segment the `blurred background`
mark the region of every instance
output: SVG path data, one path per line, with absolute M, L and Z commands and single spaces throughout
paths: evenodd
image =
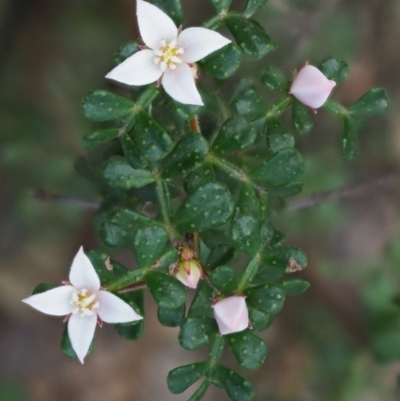
M 371 186 L 362 195 L 305 209 L 284 212 L 275 219 L 275 225 L 289 235 L 289 244 L 303 246 L 309 257 L 309 266 L 301 275 L 311 282 L 311 288 L 303 296 L 288 299 L 271 328 L 262 334 L 270 348 L 266 362 L 258 372 L 244 372 L 257 387 L 255 401 L 392 401 L 400 399 L 400 165 L 400 116 L 398 112 L 400 100 L 400 2 L 396 0 L 270 0 L 256 18 L 279 44 L 278 50 L 259 62 L 246 58 L 235 78 L 251 74 L 256 82 L 266 64 L 275 63 L 288 73 L 306 61 L 317 65 L 328 56 L 348 60 L 351 72 L 350 78 L 336 89 L 334 96 L 345 104 L 353 102 L 372 86 L 381 84 L 387 88 L 392 105 L 388 117 L 371 119 L 360 137 L 361 155 L 353 162 L 340 158 L 341 123 L 322 111 L 315 117 L 316 127 L 311 135 L 298 137 L 298 145 L 306 160 L 305 189 L 300 198 L 319 192 L 361 183 Z M 34 199 L 32 191 L 40 189 L 92 201 L 99 201 L 96 189 L 74 171 L 74 160 L 85 153 L 81 145 L 81 137 L 93 129 L 80 112 L 80 101 L 86 92 L 97 88 L 116 89 L 102 77 L 112 68 L 112 55 L 122 42 L 138 38 L 134 0 L 1 0 L 0 5 L 0 317 L 0 401 L 104 401 L 187 400 L 193 388 L 181 395 L 170 395 L 166 383 L 167 372 L 177 366 L 202 359 L 206 349 L 190 353 L 180 348 L 177 339 L 178 330 L 158 325 L 154 302 L 147 298 L 147 318 L 144 338 L 129 344 L 108 325 L 97 332 L 95 350 L 83 366 L 62 356 L 59 346 L 63 325 L 60 319 L 43 316 L 19 302 L 40 282 L 59 283 L 68 273 L 71 261 L 81 243 L 87 249 L 101 249 L 102 245 L 93 227 L 94 209 L 59 202 L 44 202 Z M 198 25 L 214 14 L 207 0 L 183 0 L 186 25 Z M 227 400 L 226 393 L 211 387 L 204 400 Z M 381 177 L 390 177 L 390 185 L 377 187 L 369 183 Z M 129 265 L 129 255 L 116 253 L 115 258 Z M 233 9 L 242 10 L 245 1 L 233 1 Z M 227 363 L 242 373 L 228 356 Z

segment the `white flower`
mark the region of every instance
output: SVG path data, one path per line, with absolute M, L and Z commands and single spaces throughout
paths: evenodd
M 299 72 L 295 78 L 290 89 L 290 93 L 305 105 L 311 107 L 312 109 L 316 109 L 320 107 L 325 103 L 336 83 L 335 81 L 329 79 L 319 70 L 316 67 L 306 64 Z
M 68 333 L 73 348 L 82 364 L 83 363 L 94 335 L 96 323 L 102 324 L 102 321 L 109 323 L 125 323 L 143 319 L 128 304 L 113 294 L 101 289 L 100 280 L 92 264 L 81 247 L 73 261 L 69 276 L 69 281 L 66 285 L 52 289 L 48 291 L 28 297 L 22 301 L 43 313 L 51 315 L 69 317 L 68 324 Z
M 242 331 L 249 327 L 248 309 L 246 304 L 245 297 L 241 296 L 231 296 L 216 302 L 213 306 L 215 319 L 216 319 L 221 335 L 224 335 Z
M 232 42 L 215 31 L 204 28 L 189 28 L 182 31 L 176 27 L 171 18 L 155 6 L 142 0 L 137 0 L 137 15 L 140 34 L 147 48 L 136 53 L 127 59 L 111 71 L 105 77 L 127 85 L 145 85 L 159 80 L 167 93 L 174 99 L 181 103 L 195 105 L 204 105 L 195 84 L 195 68 L 193 64 L 206 56 Z

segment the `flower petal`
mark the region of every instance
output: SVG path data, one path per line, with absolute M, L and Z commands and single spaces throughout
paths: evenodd
M 68 325 L 68 334 L 73 348 L 79 359 L 82 364 L 84 363 L 84 359 L 88 352 L 92 339 L 93 339 L 97 321 L 97 314 L 95 313 L 90 316 L 82 316 L 79 314 L 74 314 L 69 318 Z
M 156 64 L 154 60 L 156 56 L 152 50 L 147 49 L 138 52 L 128 58 L 106 75 L 106 78 L 128 85 L 145 85 L 156 81 L 161 77 L 162 73 L 160 66 Z
M 238 332 L 245 330 L 248 326 L 249 320 L 248 315 L 248 311 L 246 303 L 245 298 L 241 296 L 232 296 L 221 300 L 216 303 L 213 307 L 214 311 L 214 315 L 216 319 L 220 332 L 223 335 Z
M 161 41 L 165 40 L 167 43 L 177 39 L 178 33 L 177 27 L 171 18 L 157 7 L 147 2 L 141 0 L 137 0 L 137 15 L 139 28 L 142 39 L 147 46 L 152 49 L 159 49 Z
M 91 262 L 84 252 L 82 246 L 78 252 L 73 261 L 69 275 L 69 279 L 72 285 L 78 289 L 86 289 L 92 291 L 98 291 L 100 287 L 100 280 Z
M 55 288 L 39 294 L 33 295 L 21 301 L 27 304 L 43 313 L 51 315 L 60 316 L 64 316 L 70 314 L 72 311 L 73 307 L 70 302 L 73 292 L 74 294 L 75 288 L 69 285 Z
M 133 308 L 117 296 L 106 291 L 99 291 L 97 294 L 97 300 L 99 303 L 99 307 L 97 311 L 98 315 L 104 322 L 109 323 L 125 323 L 139 320 L 144 319 L 134 311 Z
M 198 61 L 217 50 L 232 42 L 220 34 L 214 31 L 205 28 L 195 27 L 186 29 L 178 36 L 178 45 L 184 49 L 184 52 L 182 56 L 183 61 L 189 63 L 193 63 Z
M 322 72 L 312 65 L 305 65 L 299 72 L 295 78 L 291 86 L 290 93 L 305 105 L 315 109 L 320 107 L 325 103 L 336 83 L 336 82 L 327 78 Z
M 164 74 L 162 80 L 162 84 L 165 90 L 172 98 L 181 103 L 195 105 L 203 105 L 201 97 L 196 87 L 194 78 L 190 67 L 185 63 L 180 63 L 175 70 L 167 69 Z

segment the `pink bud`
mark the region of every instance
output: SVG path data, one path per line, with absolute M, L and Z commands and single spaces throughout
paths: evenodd
M 320 71 L 316 67 L 309 65 L 305 65 L 299 72 L 295 78 L 290 89 L 290 93 L 306 106 L 316 109 L 320 107 L 325 103 L 336 83 L 335 81 L 329 79 Z
M 180 252 L 180 256 L 184 261 L 188 261 L 192 259 L 193 257 L 193 252 L 190 248 L 186 247 L 183 247 Z
M 197 285 L 202 275 L 202 271 L 199 262 L 193 259 L 189 261 L 180 261 L 177 267 L 176 273 L 175 277 L 180 281 L 186 286 L 193 289 L 197 288 Z
M 245 297 L 241 296 L 233 296 L 222 299 L 213 305 L 214 311 L 214 315 L 218 325 L 221 335 L 223 335 L 242 331 L 249 327 L 248 309 L 246 304 Z

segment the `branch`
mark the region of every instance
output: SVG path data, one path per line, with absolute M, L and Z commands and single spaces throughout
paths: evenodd
M 43 202 L 53 202 L 57 203 L 68 204 L 84 208 L 96 210 L 100 207 L 100 203 L 98 202 L 75 198 L 50 192 L 42 189 L 37 189 L 30 191 L 31 196 L 38 201 Z
M 392 186 L 400 183 L 400 173 L 395 173 L 388 176 L 384 177 L 362 184 L 354 186 L 350 186 L 313 195 L 309 198 L 294 200 L 288 203 L 286 210 L 289 211 L 294 211 L 313 207 L 327 202 L 350 198 L 354 198 L 364 196 L 375 192 L 379 189 L 386 189 Z

